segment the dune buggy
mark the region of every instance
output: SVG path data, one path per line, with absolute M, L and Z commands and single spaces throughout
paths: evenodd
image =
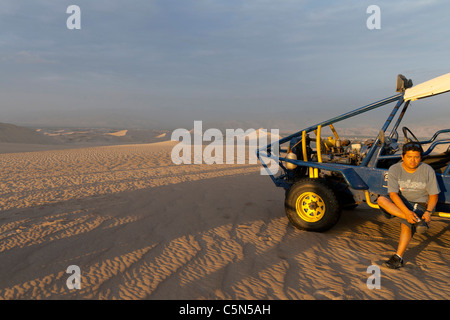
M 434 215 L 450 219 L 450 139 L 444 138 L 450 129 L 437 130 L 430 139 L 419 140 L 409 128 L 402 126 L 403 139 L 399 139 L 398 129 L 411 102 L 420 99 L 450 91 L 450 73 L 414 86 L 411 80 L 401 75 L 397 76 L 397 94 L 309 127 L 256 150 L 257 157 L 277 187 L 285 188 L 285 211 L 291 223 L 298 229 L 321 232 L 330 229 L 338 222 L 342 209 L 351 209 L 364 202 L 373 208 L 379 208 L 375 200 L 380 195 L 387 195 L 387 175 L 389 167 L 401 160 L 401 147 L 403 143 L 411 141 L 419 142 L 424 150 L 422 161 L 432 166 L 435 170 L 441 191 Z M 341 121 L 392 103 L 394 107 L 376 137 L 362 141 L 343 139 L 337 133 L 334 124 Z M 268 167 L 268 160 L 274 162 L 279 166 L 277 176 Z M 326 138 L 321 137 L 324 127 L 333 135 Z M 389 135 L 386 130 L 393 124 Z M 401 110 L 395 122 L 395 118 L 401 108 Z

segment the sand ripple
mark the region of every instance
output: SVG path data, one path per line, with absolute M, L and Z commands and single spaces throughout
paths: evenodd
M 375 210 L 363 206 L 353 211 L 345 211 L 337 226 L 326 233 L 299 232 L 290 225 L 283 211 L 283 190 L 275 188 L 268 177 L 260 176 L 258 165 L 173 165 L 170 161 L 170 148 L 163 145 L 135 145 L 0 155 L 0 272 L 0 299 L 333 299 L 447 299 L 450 295 L 449 271 L 450 259 L 450 235 L 448 221 L 435 219 L 427 235 L 416 235 L 407 250 L 405 267 L 399 271 L 381 269 L 381 289 L 369 289 L 367 268 L 372 265 L 380 266 L 395 250 L 399 233 L 398 221 L 386 219 Z M 66 271 L 69 265 L 78 265 L 81 271 L 81 289 L 68 289 L 66 282 L 70 275 Z

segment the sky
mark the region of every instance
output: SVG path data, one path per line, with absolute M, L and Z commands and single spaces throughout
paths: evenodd
M 0 122 L 34 126 L 96 126 L 101 127 L 192 128 L 195 120 L 229 128 L 263 127 L 284 130 L 300 129 L 395 94 L 396 74 L 403 74 L 416 84 L 450 72 L 450 24 L 448 17 L 450 2 L 443 0 L 400 0 L 396 1 L 356 0 L 323 1 L 313 0 L 67 0 L 2 0 L 0 8 Z M 449 122 L 449 94 L 437 97 L 432 101 L 419 101 L 409 120 L 411 124 L 431 125 Z M 66 23 L 71 14 L 65 12 L 70 5 L 78 5 L 81 11 L 79 30 L 68 30 Z M 371 4 L 380 7 L 380 29 L 369 30 L 366 22 L 372 15 L 366 11 Z M 371 124 L 372 117 L 368 116 L 353 125 Z M 384 120 L 390 111 L 389 107 L 380 112 Z

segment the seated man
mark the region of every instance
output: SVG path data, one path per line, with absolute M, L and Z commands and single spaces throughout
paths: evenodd
M 415 142 L 410 142 L 403 145 L 402 156 L 402 162 L 393 165 L 389 168 L 388 175 L 388 188 L 389 198 L 382 196 L 378 198 L 377 202 L 381 209 L 394 216 L 401 218 L 401 226 L 399 243 L 397 251 L 388 261 L 384 263 L 384 266 L 395 269 L 400 268 L 403 264 L 403 255 L 415 231 L 426 230 L 431 219 L 431 214 L 434 210 L 438 200 L 438 195 L 440 191 L 437 181 L 435 171 L 428 165 L 421 162 L 423 151 L 421 145 Z

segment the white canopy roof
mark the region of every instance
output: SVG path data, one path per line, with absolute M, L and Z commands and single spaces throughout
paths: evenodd
M 412 100 L 412 101 L 430 96 L 450 91 L 450 73 L 443 75 L 422 83 L 405 90 L 404 97 L 403 96 L 404 101 Z

